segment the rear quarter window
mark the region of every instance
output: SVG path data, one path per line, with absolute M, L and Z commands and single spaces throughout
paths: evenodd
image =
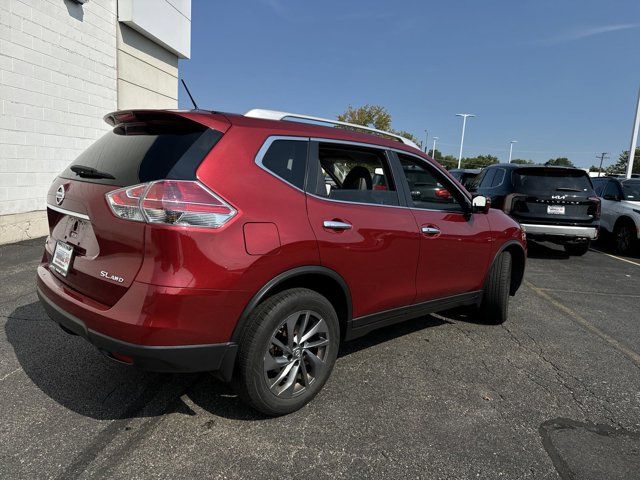
M 309 142 L 304 140 L 274 140 L 262 158 L 261 163 L 263 167 L 283 180 L 300 189 L 304 188 Z

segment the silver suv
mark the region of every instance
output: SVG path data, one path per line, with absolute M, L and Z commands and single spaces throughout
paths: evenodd
M 629 254 L 637 251 L 640 241 L 640 179 L 635 178 L 629 179 L 623 179 L 608 177 L 592 178 L 596 193 L 601 199 L 601 213 L 600 226 L 602 230 L 611 235 L 613 245 L 617 252 L 624 254 Z

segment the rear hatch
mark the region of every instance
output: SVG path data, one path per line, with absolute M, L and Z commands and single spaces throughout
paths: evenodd
M 513 178 L 514 192 L 506 197 L 504 210 L 522 223 L 530 223 L 579 226 L 592 224 L 599 218 L 599 202 L 588 175 L 582 170 L 570 168 L 546 167 L 527 167 L 517 169 L 512 172 Z
M 142 263 L 144 252 L 145 223 L 118 218 L 111 211 L 104 195 L 119 188 L 162 179 L 195 180 L 198 166 L 224 133 L 192 120 L 180 113 L 156 111 L 135 111 L 112 114 L 106 118 L 115 127 L 94 143 L 63 171 L 51 186 L 47 198 L 50 235 L 47 241 L 46 253 L 52 273 L 61 281 L 74 290 L 104 305 L 111 306 L 125 293 L 132 283 Z M 70 262 L 66 269 L 65 252 L 69 252 Z M 55 262 L 51 261 L 57 246 L 59 251 Z

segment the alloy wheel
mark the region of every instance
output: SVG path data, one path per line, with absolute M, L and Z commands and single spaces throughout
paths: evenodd
M 270 391 L 279 398 L 289 398 L 300 395 L 312 385 L 326 370 L 327 349 L 330 342 L 328 326 L 323 318 L 313 311 L 306 310 L 293 313 L 282 321 L 271 336 L 264 358 L 263 367 L 265 380 Z
M 628 251 L 631 244 L 631 231 L 626 225 L 622 225 L 619 229 L 616 236 L 616 246 L 619 252 L 624 253 Z

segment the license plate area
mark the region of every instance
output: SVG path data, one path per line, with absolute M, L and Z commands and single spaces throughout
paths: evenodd
M 64 277 L 66 277 L 71 266 L 74 250 L 72 246 L 62 241 L 58 241 L 54 250 L 52 260 L 50 265 L 56 272 Z
M 547 214 L 558 215 L 564 215 L 565 213 L 565 206 L 563 205 L 548 205 L 547 208 Z

